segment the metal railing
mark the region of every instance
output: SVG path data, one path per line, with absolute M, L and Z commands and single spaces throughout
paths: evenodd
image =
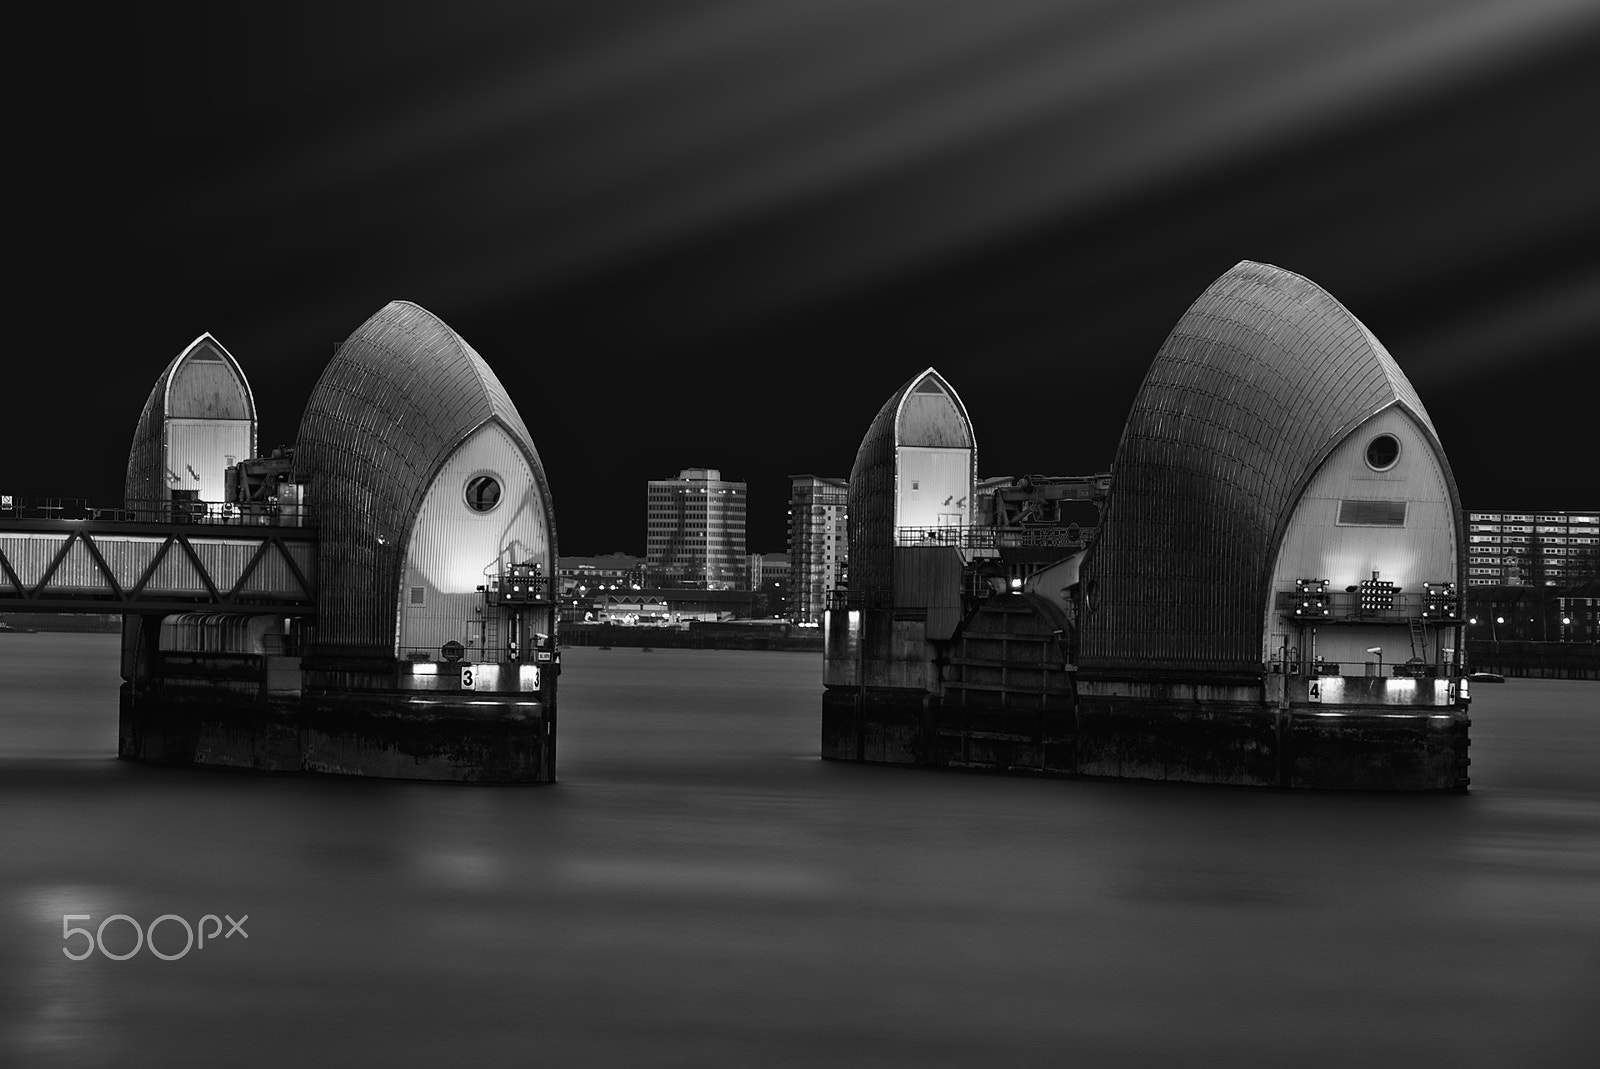
M 942 546 L 967 549 L 993 549 L 992 528 L 950 525 L 930 527 L 895 527 L 895 547 Z
M 841 589 L 835 589 L 828 592 L 826 606 L 830 610 L 864 609 L 883 610 L 892 608 L 893 600 L 889 593 Z
M 1094 534 L 1094 528 L 1083 528 L 1077 525 L 1061 526 L 1042 526 L 992 529 L 996 548 L 1057 548 L 1071 550 L 1085 547 Z
M 938 526 L 930 527 L 912 526 L 895 528 L 895 547 L 948 546 L 964 549 L 991 550 L 1010 548 L 1057 548 L 1068 550 L 1083 548 L 1093 536 L 1094 528 L 1084 528 L 1074 524 L 1062 526 L 991 527 L 987 526 Z
M 96 511 L 89 506 L 87 499 L 54 497 L 32 499 L 15 497 L 11 495 L 0 495 L 0 519 L 88 519 Z
M 1386 623 L 1404 623 L 1415 619 L 1434 626 L 1457 626 L 1463 623 L 1461 598 L 1454 599 L 1455 616 L 1434 618 L 1422 616 L 1428 603 L 1420 593 L 1396 593 L 1391 603 L 1381 607 L 1363 606 L 1361 593 L 1339 591 L 1318 595 L 1326 602 L 1327 614 L 1321 615 L 1312 610 L 1301 616 L 1295 616 L 1295 609 L 1306 597 L 1294 591 L 1278 591 L 1276 598 L 1276 609 L 1298 622 L 1309 624 L 1363 622 Z
M 202 524 L 241 527 L 310 527 L 313 523 L 309 505 L 303 502 L 286 504 L 255 502 L 244 503 L 179 499 L 134 500 L 117 507 L 95 507 L 84 498 L 52 498 L 30 499 L 3 497 L 0 501 L 0 520 L 88 521 L 110 523 Z
M 1374 676 L 1423 679 L 1447 677 L 1449 666 L 1412 660 L 1404 661 L 1379 661 L 1373 660 L 1344 662 L 1320 661 L 1300 663 L 1291 662 L 1291 674 L 1303 673 L 1312 676 Z

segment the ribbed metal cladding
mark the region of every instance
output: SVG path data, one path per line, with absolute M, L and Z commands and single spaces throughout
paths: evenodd
M 367 320 L 342 344 L 316 385 L 300 426 L 295 455 L 297 478 L 310 483 L 311 504 L 318 528 L 318 644 L 327 651 L 372 656 L 394 656 L 407 538 L 433 476 L 453 449 L 486 421 L 499 421 L 524 450 L 536 483 L 550 533 L 546 574 L 554 574 L 555 538 L 547 479 L 527 428 L 500 382 L 480 355 L 437 316 L 410 302 L 393 301 Z
M 1175 325 L 1146 375 L 1119 443 L 1104 523 L 1085 560 L 1081 578 L 1091 605 L 1081 629 L 1080 666 L 1087 670 L 1170 670 L 1191 677 L 1260 673 L 1262 619 L 1278 545 L 1301 492 L 1318 466 L 1355 426 L 1389 405 L 1401 405 L 1417 417 L 1435 447 L 1455 501 L 1458 497 L 1433 426 L 1411 385 L 1381 343 L 1333 297 L 1299 274 L 1244 260 L 1214 282 Z
M 936 428 L 937 441 L 926 444 L 972 446 L 975 472 L 976 452 L 972 426 L 959 396 L 944 378 L 931 366 L 905 383 L 883 404 L 863 437 L 849 479 L 848 504 L 849 589 L 853 596 L 888 597 L 893 592 L 893 559 L 897 445 L 920 443 L 900 441 L 899 415 L 904 398 L 929 377 L 937 381 L 953 400 L 960 426 Z
M 167 499 L 168 485 L 165 454 L 167 418 L 249 419 L 249 453 L 254 454 L 257 416 L 252 392 L 238 362 L 210 333 L 202 334 L 170 361 L 156 381 L 142 409 L 132 439 L 125 479 L 125 503 L 128 507 Z M 227 376 L 206 376 L 209 390 L 169 398 L 169 386 L 181 367 L 190 360 L 219 361 L 232 373 L 233 384 L 226 383 Z

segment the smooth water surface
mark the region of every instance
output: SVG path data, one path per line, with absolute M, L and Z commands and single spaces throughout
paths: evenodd
M 1463 797 L 1310 794 L 1078 780 L 1047 781 L 823 763 L 819 758 L 820 658 L 807 654 L 570 648 L 564 652 L 557 786 L 481 787 L 167 769 L 116 761 L 117 638 L 109 635 L 0 635 L 0 1066 L 208 1065 L 1161 1066 L 1593 1066 L 1600 1054 L 1600 684 L 1526 679 L 1475 688 L 1471 793 Z M 248 915 L 244 931 L 176 959 L 66 960 L 63 915 L 153 919 Z M 118 920 L 102 932 L 112 954 L 134 948 L 132 928 Z M 183 930 L 168 920 L 157 935 L 164 954 L 184 948 Z

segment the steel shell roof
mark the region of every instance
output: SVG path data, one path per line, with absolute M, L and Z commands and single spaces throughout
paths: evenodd
M 406 548 L 405 542 L 432 478 L 453 450 L 474 431 L 491 420 L 501 423 L 525 452 L 544 504 L 554 559 L 554 529 L 547 478 L 525 423 L 500 382 L 481 356 L 442 320 L 414 303 L 394 300 L 368 319 L 342 344 L 317 383 L 300 424 L 295 457 L 297 479 L 311 483 L 311 503 L 320 530 L 318 643 L 325 648 L 392 656 Z
M 1245 260 L 1221 276 L 1195 301 L 1171 331 L 1145 377 L 1118 445 L 1104 522 L 1081 571 L 1088 603 L 1080 638 L 1079 662 L 1085 670 L 1169 670 L 1187 677 L 1260 673 L 1263 616 L 1277 550 L 1296 503 L 1315 470 L 1344 437 L 1380 410 L 1397 405 L 1410 412 L 1436 449 L 1454 500 L 1457 493 L 1434 428 L 1417 395 L 1392 357 L 1366 327 L 1326 291 L 1296 273 Z

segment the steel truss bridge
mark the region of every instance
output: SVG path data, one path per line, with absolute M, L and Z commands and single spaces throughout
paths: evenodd
M 317 534 L 312 527 L 145 522 L 92 518 L 76 520 L 0 517 L 0 612 L 123 613 L 163 614 L 208 611 L 247 614 L 304 614 L 315 611 Z

